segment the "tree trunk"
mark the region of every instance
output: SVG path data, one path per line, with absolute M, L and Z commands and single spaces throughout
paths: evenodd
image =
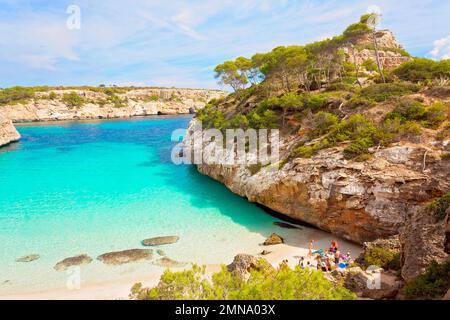
M 384 75 L 380 61 L 380 57 L 379 56 L 377 39 L 376 38 L 376 33 L 374 29 L 373 36 L 374 46 L 375 50 L 376 60 L 377 66 L 381 77 L 383 81 L 383 83 L 386 83 L 386 79 Z

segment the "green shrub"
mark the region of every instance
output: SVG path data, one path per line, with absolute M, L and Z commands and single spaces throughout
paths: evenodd
M 368 149 L 374 145 L 373 141 L 370 137 L 366 137 L 364 138 L 360 138 L 354 141 L 348 146 L 344 149 L 344 157 L 347 159 L 354 159 L 362 161 L 367 160 L 370 154 Z
M 358 96 L 364 98 L 374 101 L 379 102 L 385 101 L 389 98 L 395 96 L 401 96 L 419 91 L 419 87 L 415 85 L 411 84 L 404 83 L 400 83 L 385 83 L 375 84 L 364 88 L 359 91 Z
M 346 106 L 349 108 L 354 109 L 358 108 L 365 109 L 369 109 L 376 105 L 376 103 L 375 102 L 368 99 L 356 96 L 353 96 L 348 102 Z
M 430 266 L 427 271 L 423 274 L 418 276 L 405 286 L 404 291 L 408 298 L 423 299 L 441 299 L 446 293 L 450 287 L 450 261 L 440 264 L 434 261 Z
M 310 158 L 316 153 L 317 149 L 318 148 L 314 145 L 312 146 L 301 146 L 295 149 L 294 152 L 294 156 L 301 158 Z
M 399 118 L 402 122 L 414 120 L 417 121 L 423 119 L 425 115 L 426 110 L 422 103 L 411 99 L 404 99 L 397 103 L 394 110 L 387 115 L 387 119 L 392 119 Z
M 415 58 L 415 59 L 405 62 L 392 72 L 401 79 L 407 81 L 415 82 L 419 82 L 429 80 L 438 79 L 442 77 L 450 77 L 450 60 L 435 61 L 433 60 L 422 58 Z
M 265 110 L 261 115 L 259 114 L 255 111 L 251 112 L 248 116 L 250 127 L 250 128 L 257 129 L 274 129 L 279 127 L 280 117 L 272 110 Z
M 436 135 L 436 139 L 441 140 L 445 140 L 450 138 L 450 123 L 449 123 Z
M 326 93 L 321 93 L 319 94 L 304 94 L 302 97 L 303 105 L 305 109 L 309 109 L 314 112 L 321 110 L 327 103 L 330 96 Z
M 64 93 L 62 97 L 61 101 L 65 104 L 70 108 L 80 107 L 85 103 L 85 99 L 79 95 L 75 92 L 71 92 L 69 93 Z
M 314 135 L 316 136 L 320 136 L 329 132 L 339 123 L 339 119 L 336 115 L 322 111 L 315 114 L 313 119 L 314 131 Z
M 57 98 L 57 94 L 54 92 L 50 92 L 49 95 L 49 99 L 51 100 L 55 100 Z
M 338 125 L 335 128 L 330 134 L 328 138 L 332 143 L 341 142 L 349 140 L 354 140 L 358 139 L 371 138 L 376 132 L 376 128 L 372 121 L 364 115 L 360 114 L 353 114 L 347 119 L 343 121 Z
M 440 124 L 446 120 L 449 110 L 449 105 L 445 105 L 442 103 L 438 102 L 427 108 L 426 112 L 424 115 L 424 119 L 422 123 L 425 127 L 432 128 L 436 128 L 440 126 Z
M 126 100 L 120 97 L 115 94 L 110 94 L 107 98 L 107 103 L 112 104 L 114 108 L 122 108 L 126 106 Z
M 250 170 L 251 175 L 254 175 L 258 173 L 262 168 L 262 167 L 261 163 L 256 163 L 258 164 L 250 165 L 248 167 L 249 172 Z
M 362 36 L 366 34 L 371 32 L 371 30 L 366 23 L 360 22 L 356 22 L 358 23 L 351 24 L 343 33 L 344 38 L 350 40 L 361 37 Z
M 441 219 L 444 219 L 446 216 L 446 211 L 450 206 L 450 192 L 440 198 L 436 200 L 428 206 L 429 209 L 434 211 L 437 216 Z
M 372 59 L 366 59 L 362 64 L 362 65 L 367 71 L 372 72 L 377 71 L 378 69 L 376 62 Z
M 443 160 L 450 160 L 450 152 L 449 152 L 442 154 L 441 157 Z
M 146 97 L 145 101 L 148 102 L 154 102 L 159 100 L 159 96 L 157 95 L 153 95 Z
M 165 271 L 156 287 L 152 288 L 143 288 L 141 284 L 134 285 L 130 295 L 131 299 L 152 300 L 352 300 L 356 299 L 356 295 L 343 287 L 342 284 L 334 284 L 327 280 L 321 271 L 301 269 L 297 267 L 293 270 L 288 267 L 281 267 L 278 271 L 262 259 L 250 272 L 249 280 L 245 281 L 236 274 L 230 272 L 223 266 L 221 271 L 213 274 L 211 281 L 206 278 L 205 268 L 194 265 L 192 269 L 178 272 Z
M 246 129 L 249 127 L 249 122 L 246 116 L 242 114 L 238 114 L 240 115 L 237 115 L 228 121 L 228 123 L 227 128 L 231 128 L 235 129 L 239 128 Z
M 365 251 L 364 256 L 364 260 L 366 265 L 368 266 L 372 265 L 380 267 L 384 269 L 399 270 L 401 266 L 400 263 L 400 255 L 398 252 L 388 249 L 378 247 L 374 247 Z
M 17 103 L 25 102 L 30 99 L 34 98 L 35 94 L 35 89 L 26 87 L 21 87 L 18 86 L 9 88 L 1 90 L 0 91 L 0 105 L 14 104 Z
M 432 128 L 436 128 L 443 122 L 447 119 L 448 106 L 441 103 L 436 103 L 431 106 L 427 108 L 421 103 L 417 101 L 410 99 L 404 99 L 397 104 L 394 110 L 387 115 L 386 119 L 400 119 L 401 122 L 412 121 L 418 121 L 425 127 Z

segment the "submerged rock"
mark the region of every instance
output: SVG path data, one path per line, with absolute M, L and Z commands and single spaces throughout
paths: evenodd
M 30 254 L 16 259 L 15 261 L 17 262 L 26 263 L 34 261 L 39 259 L 40 257 L 40 255 L 36 254 Z
M 142 245 L 147 246 L 154 246 L 170 244 L 176 243 L 179 239 L 179 237 L 177 236 L 165 236 L 161 237 L 157 237 L 146 239 L 142 241 Z
M 271 233 L 273 234 L 267 239 L 266 240 L 263 244 L 263 245 L 267 246 L 272 245 L 276 245 L 284 243 L 284 239 L 275 233 Z
M 64 271 L 73 266 L 87 265 L 88 264 L 92 262 L 93 260 L 92 258 L 85 254 L 77 256 L 67 258 L 57 263 L 54 267 L 55 270 L 60 271 Z
M 299 227 L 288 223 L 280 222 L 273 222 L 273 224 L 279 227 L 287 229 L 302 229 Z
M 166 254 L 163 250 L 159 249 L 158 248 L 157 253 L 159 256 L 166 256 Z
M 187 265 L 187 263 L 181 262 L 176 261 L 167 257 L 163 257 L 163 258 L 157 260 L 152 264 L 162 267 L 169 268 L 173 267 L 174 268 L 179 268 L 183 267 Z
M 131 249 L 122 251 L 106 253 L 101 255 L 96 258 L 106 264 L 113 265 L 120 265 L 138 261 L 145 260 L 151 260 L 153 255 L 153 250 L 149 249 Z

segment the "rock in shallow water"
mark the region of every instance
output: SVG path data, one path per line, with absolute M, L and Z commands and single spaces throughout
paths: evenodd
M 273 224 L 279 227 L 287 229 L 302 229 L 299 227 L 288 223 L 280 222 L 273 222 Z
M 138 261 L 145 260 L 151 260 L 154 252 L 150 249 L 131 249 L 117 252 L 113 252 L 102 254 L 96 258 L 106 264 L 113 265 L 120 265 Z
M 164 257 L 152 263 L 155 265 L 168 268 L 175 267 L 173 268 L 178 268 L 183 267 L 187 265 L 187 263 L 181 262 L 176 261 L 171 259 L 167 257 Z
M 275 245 L 284 243 L 284 239 L 275 233 L 271 233 L 273 234 L 267 239 L 266 240 L 263 244 L 263 245 L 267 246 L 271 245 Z
M 159 256 L 166 256 L 166 254 L 163 250 L 159 249 L 158 248 L 157 253 Z
M 39 259 L 40 257 L 40 255 L 36 254 L 30 254 L 16 259 L 16 262 L 20 262 L 25 263 L 31 262 Z
M 154 246 L 170 244 L 176 243 L 179 239 L 179 237 L 177 236 L 165 236 L 161 237 L 157 237 L 146 239 L 142 241 L 142 245 L 147 246 Z
M 93 260 L 92 258 L 85 254 L 77 256 L 67 258 L 57 263 L 54 267 L 55 270 L 60 271 L 64 271 L 73 266 L 87 265 L 88 264 L 92 262 Z

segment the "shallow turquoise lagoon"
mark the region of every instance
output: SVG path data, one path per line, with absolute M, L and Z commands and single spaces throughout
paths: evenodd
M 21 142 L 0 149 L 0 286 L 0 294 L 22 293 L 65 287 L 67 274 L 53 270 L 53 266 L 64 258 L 85 253 L 94 258 L 93 264 L 82 268 L 82 283 L 87 284 L 115 280 L 130 276 L 139 276 L 154 271 L 156 267 L 149 262 L 138 263 L 117 267 L 106 266 L 95 259 L 99 254 L 126 249 L 141 248 L 140 241 L 151 236 L 180 235 L 180 242 L 162 248 L 174 260 L 204 264 L 217 264 L 229 262 L 236 253 L 255 251 L 263 240 L 273 229 L 272 222 L 276 220 L 254 205 L 228 191 L 224 186 L 200 174 L 191 166 L 177 166 L 171 163 L 170 155 L 173 144 L 170 139 L 173 130 L 186 127 L 191 118 L 187 116 L 175 117 L 158 117 L 128 120 L 20 125 L 18 129 L 23 137 Z M 41 255 L 39 260 L 28 263 L 16 263 L 15 258 L 34 253 Z

